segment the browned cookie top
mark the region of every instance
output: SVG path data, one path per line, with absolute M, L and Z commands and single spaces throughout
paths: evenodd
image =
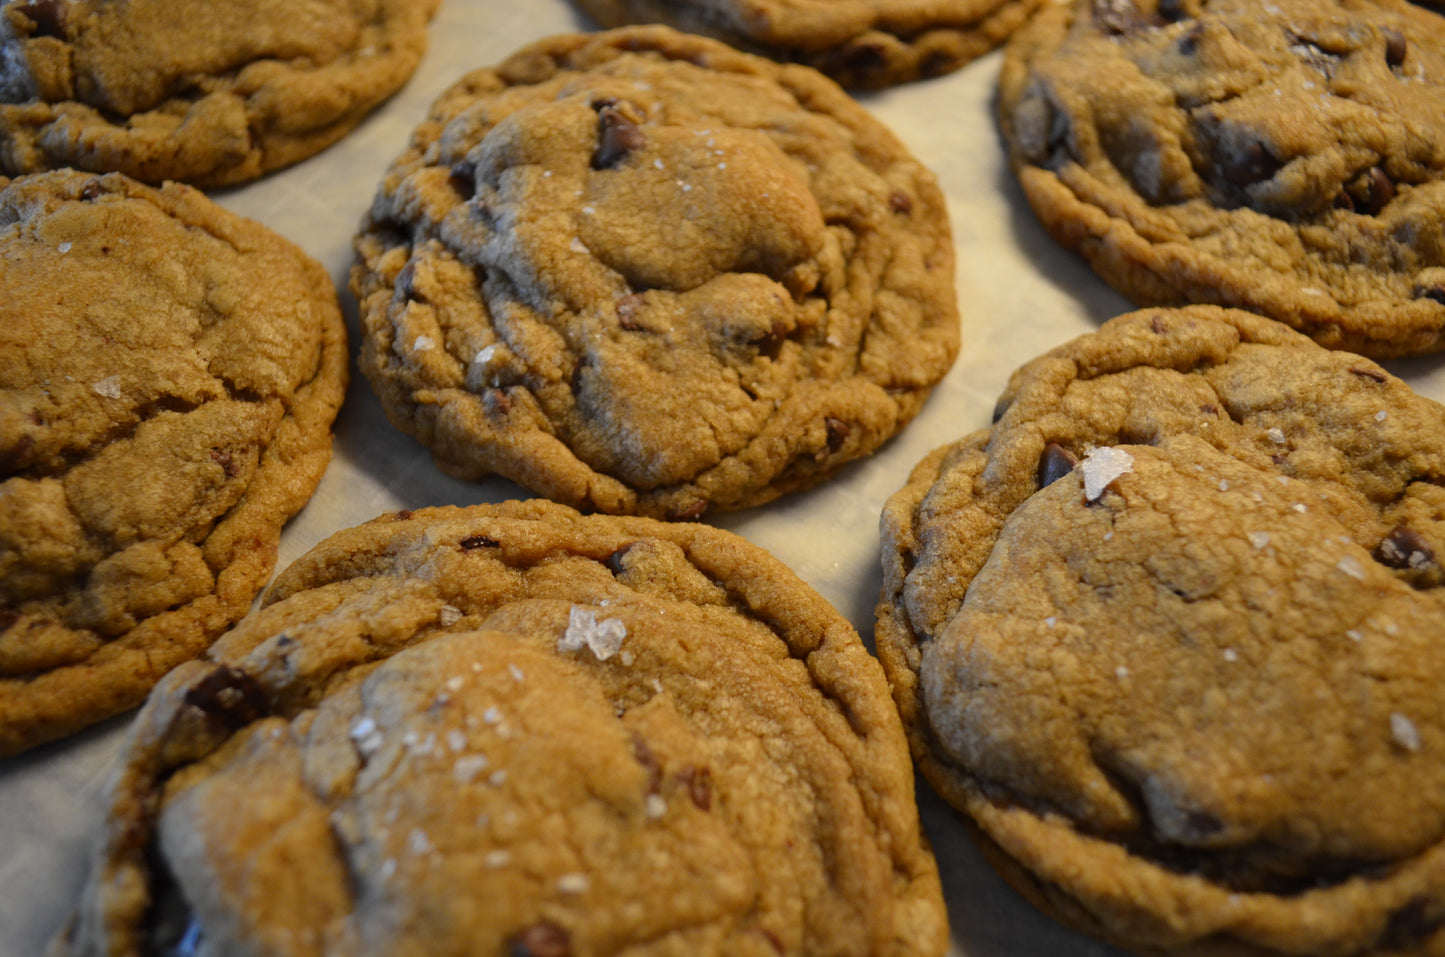
M 289 243 L 259 225 L 228 213 L 191 188 L 174 184 L 157 191 L 125 178 L 64 171 L 0 181 L 0 503 L 0 754 L 10 754 L 132 707 L 169 668 L 198 654 L 243 613 L 272 570 L 281 526 L 310 497 L 330 456 L 330 431 L 346 382 L 345 331 L 333 286 L 323 268 Z
M 308 157 L 340 138 L 411 76 L 425 48 L 425 28 L 439 0 L 0 0 L 0 173 L 26 173 L 67 166 L 96 171 L 119 171 L 148 182 L 176 179 L 207 187 L 242 182 Z
M 1445 649 L 1445 411 L 1359 355 L 1325 350 L 1271 320 L 1214 307 L 1133 312 L 1024 366 L 1012 379 L 995 426 L 929 455 L 884 512 L 885 587 L 879 607 L 878 646 L 921 766 L 940 792 L 976 820 L 1007 876 L 1058 917 L 1129 948 L 1197 954 L 1436 954 L 1445 942 Z
M 880 670 L 848 623 L 777 561 L 734 535 L 701 525 L 579 514 L 557 504 L 540 501 L 398 513 L 334 535 L 277 577 L 263 607 L 215 644 L 208 657 L 172 672 L 141 713 L 127 747 L 102 850 L 63 954 L 157 953 L 186 935 L 205 952 L 311 954 L 942 955 L 948 936 L 937 871 L 920 831 L 905 740 Z
M 762 55 L 804 63 L 851 87 L 877 88 L 947 73 L 991 50 L 1028 19 L 1040 0 L 953 0 L 944 4 L 931 0 L 577 0 L 578 5 L 608 28 L 640 23 L 661 23 L 693 33 L 709 36 Z
M 444 470 L 470 479 L 496 472 L 556 500 L 586 509 L 691 518 L 713 508 L 742 508 L 815 483 L 880 445 L 911 418 L 954 359 L 959 337 L 949 224 L 936 180 L 875 120 L 818 72 L 737 53 L 713 41 L 654 27 L 544 39 L 494 68 L 473 72 L 443 94 L 383 182 L 361 233 L 353 279 L 365 336 L 360 362 L 394 423 L 424 441 Z
M 1327 346 L 1383 356 L 1439 350 L 1445 339 L 1445 18 L 1400 0 L 1209 0 L 1089 0 L 1050 8 L 1011 45 L 1001 79 L 1000 115 L 1014 164 L 1034 210 L 1057 239 L 1082 253 L 1105 278 L 1141 304 L 1208 302 L 1245 308 L 1286 322 Z

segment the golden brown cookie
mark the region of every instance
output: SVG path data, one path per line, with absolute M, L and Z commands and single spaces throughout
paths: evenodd
M 877 643 L 921 768 L 940 793 L 970 816 L 1003 873 L 1030 898 L 1068 924 L 1139 952 L 1202 955 L 1435 955 L 1445 948 L 1445 615 L 1445 410 L 1359 355 L 1327 351 L 1272 320 L 1214 307 L 1132 312 L 1027 364 L 1011 379 L 995 425 L 927 456 L 883 513 L 885 585 L 878 609 Z
M 1209 303 L 1244 308 L 1282 321 L 1327 345 L 1381 357 L 1428 352 L 1445 348 L 1445 99 L 1445 18 L 1401 0 L 1086 0 L 1050 7 L 1010 44 L 1000 82 L 999 108 L 1012 162 L 1034 211 L 1057 241 L 1081 253 L 1106 280 L 1142 305 Z
M 440 0 L 0 0 L 0 173 L 18 174 L 62 167 L 121 172 L 148 182 L 176 179 L 207 187 L 240 183 L 308 157 L 341 138 L 409 78 L 425 49 L 427 24 Z
M 586 510 L 680 518 L 753 505 L 814 484 L 875 449 L 909 421 L 954 360 L 959 336 L 950 229 L 937 182 L 892 135 L 825 77 L 807 68 L 780 65 L 660 26 L 591 35 L 563 35 L 527 47 L 494 69 L 474 71 L 443 94 L 383 181 L 360 235 L 353 281 L 365 337 L 359 362 L 395 425 L 422 440 L 446 472 L 470 480 L 498 473 L 552 499 Z
M 172 183 L 159 191 L 120 176 L 62 171 L 0 181 L 0 503 L 0 756 L 64 735 L 138 704 L 166 670 L 197 655 L 244 613 L 272 570 L 281 526 L 308 500 L 330 458 L 332 424 L 347 381 L 345 330 L 332 283 L 322 266 L 268 229 L 227 212 L 190 187 Z
M 880 669 L 847 622 L 776 560 L 732 534 L 701 525 L 580 514 L 552 502 L 539 501 L 398 513 L 334 535 L 277 577 L 260 611 L 162 682 L 132 728 L 100 853 L 62 954 L 164 952 L 180 938 L 208 953 L 335 954 L 942 955 L 948 936 L 937 871 L 920 831 L 907 746 Z
M 991 50 L 1022 25 L 1039 5 L 1040 0 L 955 0 L 946 4 L 929 0 L 576 0 L 577 4 L 607 28 L 642 23 L 660 23 L 692 33 L 706 35 L 753 53 L 812 66 L 848 87 L 879 88 L 951 72 Z

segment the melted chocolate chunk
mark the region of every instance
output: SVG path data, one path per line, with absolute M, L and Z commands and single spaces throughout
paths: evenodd
M 707 509 L 707 501 L 699 499 L 691 504 L 674 508 L 667 513 L 668 520 L 691 521 L 700 517 Z
M 852 426 L 845 421 L 832 417 L 826 417 L 825 422 L 827 438 L 827 447 L 829 452 L 836 453 L 841 450 L 852 430 Z
M 598 145 L 591 162 L 592 168 L 596 170 L 614 169 L 622 163 L 634 152 L 642 148 L 645 138 L 635 118 L 617 100 L 603 100 L 593 105 L 598 113 Z
M 1222 171 L 1225 179 L 1232 184 L 1242 188 L 1271 178 L 1284 164 L 1271 153 L 1260 142 L 1253 142 L 1243 147 L 1224 161 Z
M 65 0 L 17 0 L 14 5 L 15 9 L 29 19 L 34 25 L 32 36 L 41 37 L 64 38 L 67 16 L 67 6 Z
M 1405 526 L 1401 525 L 1395 527 L 1380 543 L 1373 553 L 1375 560 L 1389 567 L 1397 569 L 1416 569 L 1435 562 L 1435 554 L 1426 540 L 1417 532 Z
M 240 728 L 257 720 L 267 712 L 267 702 L 264 690 L 249 674 L 227 665 L 223 665 L 214 670 L 185 692 L 183 700 L 186 706 L 194 708 L 231 729 Z
M 1046 488 L 1054 482 L 1070 473 L 1079 463 L 1078 457 L 1060 445 L 1051 442 L 1046 447 L 1040 458 L 1037 473 L 1038 484 L 1040 489 Z
M 495 548 L 500 547 L 500 542 L 488 536 L 479 534 L 462 539 L 459 543 L 460 547 L 464 550 L 469 551 L 481 548 Z
M 1385 56 L 1387 64 L 1392 67 L 1398 67 L 1402 65 L 1408 53 L 1408 43 L 1406 37 L 1396 29 L 1382 26 L 1379 31 L 1385 40 Z
M 1428 298 L 1445 306 L 1445 286 L 1439 285 L 1434 286 L 1426 287 L 1417 291 L 1417 298 Z

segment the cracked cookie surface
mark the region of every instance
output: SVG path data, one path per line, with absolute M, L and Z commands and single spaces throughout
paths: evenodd
M 782 60 L 802 63 L 824 72 L 847 87 L 878 88 L 951 72 L 990 51 L 1021 26 L 1039 5 L 1039 0 L 968 0 L 943 4 L 925 0 L 654 0 L 578 0 L 576 4 L 608 28 L 640 23 L 661 23 L 687 32 L 713 37 L 741 49 Z
M 152 183 L 175 179 L 206 188 L 240 183 L 311 156 L 342 137 L 409 78 L 425 50 L 426 26 L 439 0 L 93 0 L 8 0 L 0 4 L 0 173 L 19 174 L 64 167 L 125 174 Z
M 1000 81 L 999 110 L 1011 160 L 1032 207 L 1054 238 L 1083 255 L 1101 276 L 1141 305 L 1208 303 L 1244 308 L 1283 321 L 1327 346 L 1383 357 L 1436 351 L 1445 346 L 1445 82 L 1445 21 L 1437 14 L 1398 0 L 1342 3 L 1293 0 L 1263 5 L 1242 0 L 1087 0 L 1048 9 L 1010 44 Z
M 0 182 L 0 489 L 0 754 L 14 753 L 133 707 L 167 669 L 198 654 L 244 613 L 272 570 L 282 524 L 308 500 L 329 460 L 332 424 L 348 378 L 344 324 L 330 278 L 319 264 L 266 228 L 229 213 L 190 187 L 174 184 L 157 191 L 122 176 L 60 171 Z
M 444 93 L 384 179 L 358 239 L 353 281 L 365 337 L 359 362 L 395 425 L 423 441 L 444 471 L 469 480 L 497 473 L 552 499 L 587 510 L 683 518 L 753 505 L 816 483 L 876 448 L 910 420 L 954 360 L 959 337 L 950 228 L 937 182 L 883 127 L 820 73 L 738 53 L 708 39 L 646 26 L 600 34 L 553 37 L 524 49 L 496 68 L 473 72 Z
M 878 609 L 877 644 L 920 767 L 941 794 L 976 821 L 991 859 L 1026 896 L 1067 923 L 1139 952 L 1200 954 L 1435 954 L 1445 943 L 1445 711 L 1438 688 L 1445 679 L 1445 574 L 1445 411 L 1362 357 L 1323 349 L 1277 323 L 1243 312 L 1206 306 L 1132 312 L 1029 363 L 1012 376 L 995 425 L 928 455 L 883 513 L 884 586 Z
M 542 500 L 391 514 L 333 536 L 279 575 L 260 608 L 215 644 L 207 656 L 168 675 L 133 726 L 98 862 L 61 954 L 152 952 L 187 937 L 207 952 L 574 955 L 625 954 L 943 954 L 948 936 L 937 870 L 920 831 L 907 746 L 880 669 L 848 622 L 777 561 L 738 537 L 704 525 L 579 513 Z

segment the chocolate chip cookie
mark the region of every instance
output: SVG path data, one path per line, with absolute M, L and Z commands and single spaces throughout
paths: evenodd
M 1238 311 L 1202 306 L 1131 313 L 1028 364 L 1012 377 L 995 424 L 925 458 L 883 514 L 885 583 L 878 611 L 878 647 L 923 771 L 939 792 L 975 822 L 990 856 L 1020 891 L 1067 923 L 1139 952 L 1199 954 L 1439 954 L 1445 946 L 1445 659 L 1445 411 L 1363 357 L 1322 348 L 1278 323 Z
M 393 423 L 424 442 L 445 472 L 471 480 L 498 473 L 538 493 L 585 510 L 681 518 L 753 505 L 816 483 L 879 446 L 912 418 L 955 358 L 959 335 L 949 222 L 937 182 L 890 133 L 825 77 L 807 68 L 778 64 L 660 26 L 549 38 L 464 78 L 441 96 L 385 178 L 359 235 L 352 279 L 365 336 L 359 361 Z
M 171 178 L 206 187 L 240 183 L 308 157 L 341 138 L 408 79 L 424 52 L 426 26 L 440 0 L 55 0 L 0 0 L 0 173 L 21 174 L 62 167 L 121 172 L 154 184 Z
M 95 872 L 60 953 L 168 952 L 181 939 L 207 953 L 748 954 L 942 955 L 948 936 L 937 870 L 921 835 L 906 744 L 881 671 L 847 621 L 777 561 L 736 536 L 704 525 L 582 514 L 541 501 L 396 513 L 332 536 L 277 577 L 260 610 L 161 683 L 132 728 Z
M 227 212 L 190 187 L 174 183 L 156 191 L 122 176 L 59 171 L 0 181 L 0 491 L 0 756 L 17 752 L 137 705 L 166 670 L 199 654 L 246 611 L 274 565 L 281 525 L 307 501 L 329 460 L 332 424 L 347 381 L 345 329 L 331 280 L 320 265 L 268 229 Z
M 1010 44 L 1000 82 L 1001 125 L 1022 187 L 1039 218 L 1058 241 L 1082 254 L 1105 279 L 1143 306 L 1212 303 L 1249 309 L 1286 323 L 1326 345 L 1380 357 L 1430 352 L 1445 347 L 1445 151 L 1445 18 L 1401 0 L 1280 0 L 1266 4 L 1233 0 L 1086 0 L 1049 8 Z
M 576 4 L 608 28 L 640 23 L 662 23 L 687 32 L 710 36 L 750 52 L 812 66 L 851 88 L 879 88 L 951 72 L 989 51 L 1020 27 L 1039 5 L 1040 0 L 963 0 L 942 4 L 924 0 L 712 0 L 577 0 Z

